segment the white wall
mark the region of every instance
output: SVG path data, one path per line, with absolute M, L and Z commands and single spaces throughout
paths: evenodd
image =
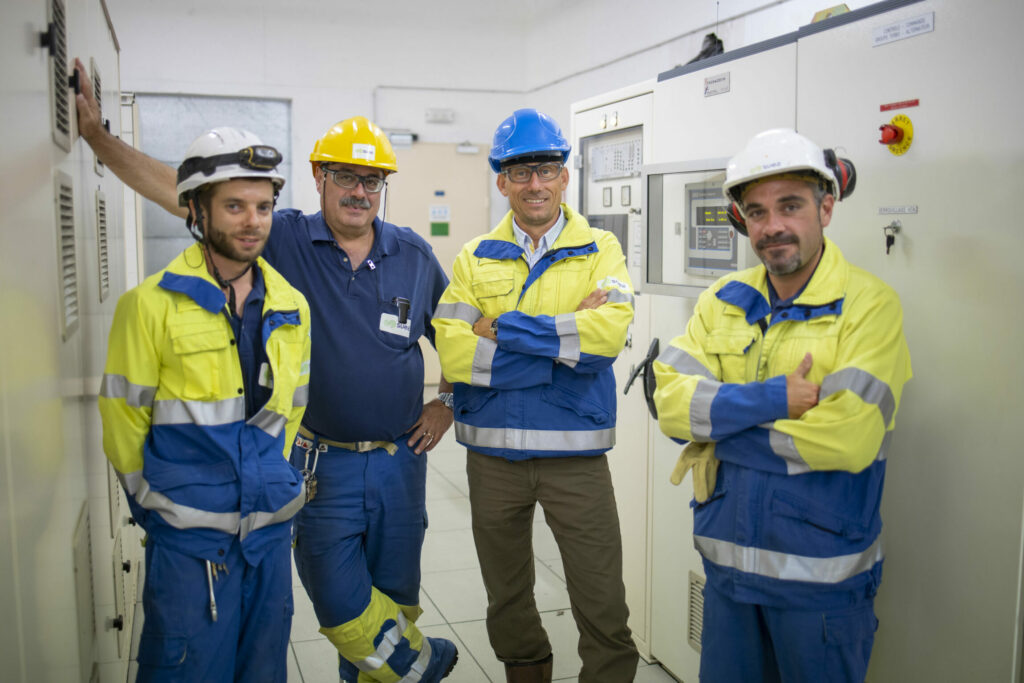
M 515 108 L 535 105 L 556 117 L 568 134 L 570 106 L 574 101 L 643 80 L 687 61 L 699 52 L 704 33 L 715 29 L 715 3 L 693 0 L 642 0 L 627 4 L 605 0 L 523 1 L 514 5 L 468 0 L 391 0 L 385 3 L 325 3 L 319 0 L 223 0 L 219 1 L 111 0 L 107 3 L 121 44 L 122 88 L 126 91 L 232 95 L 289 99 L 292 104 L 292 146 L 300 157 L 333 122 L 355 115 L 366 115 L 385 128 L 411 129 L 425 142 L 489 141 L 497 124 Z M 720 3 L 719 35 L 731 49 L 785 33 L 809 22 L 822 0 L 726 0 Z M 296 162 L 291 186 L 295 206 L 312 211 L 318 202 L 306 165 Z M 455 110 L 454 124 L 426 124 L 424 109 L 443 106 Z M 854 9 L 869 3 L 847 2 Z

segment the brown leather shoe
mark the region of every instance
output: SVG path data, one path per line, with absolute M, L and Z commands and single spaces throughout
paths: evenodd
M 506 683 L 551 683 L 552 675 L 553 655 L 549 654 L 546 658 L 533 662 L 505 663 Z

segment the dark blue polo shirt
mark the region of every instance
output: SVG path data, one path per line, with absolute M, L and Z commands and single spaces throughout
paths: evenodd
M 353 268 L 343 250 L 337 244 L 319 212 L 310 216 L 292 209 L 275 212 L 271 234 L 262 256 L 308 299 L 311 310 L 311 350 L 310 399 L 302 424 L 321 436 L 337 441 L 396 440 L 412 426 L 423 408 L 424 364 L 417 340 L 425 334 L 433 344 L 431 316 L 448 281 L 429 244 L 410 229 L 374 219 L 375 240 L 367 260 Z M 407 324 L 398 324 L 399 297 L 409 300 Z
M 252 265 L 253 279 L 252 288 L 245 301 L 241 318 L 233 311 L 225 310 L 233 331 L 242 371 L 246 406 L 246 419 L 252 418 L 260 408 L 266 404 L 272 394 L 270 383 L 269 362 L 262 333 L 263 304 L 266 292 L 264 279 L 259 265 Z M 265 375 L 261 381 L 261 374 Z

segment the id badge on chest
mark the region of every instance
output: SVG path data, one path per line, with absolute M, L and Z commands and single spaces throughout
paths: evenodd
M 405 338 L 409 338 L 410 334 L 411 326 L 409 322 L 402 323 L 396 314 L 382 313 L 380 319 L 379 330 Z

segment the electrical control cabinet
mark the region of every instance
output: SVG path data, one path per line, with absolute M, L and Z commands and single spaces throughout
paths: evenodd
M 120 128 L 118 44 L 104 0 L 15 0 L 5 3 L 0 44 L 4 74 L 0 200 L 5 208 L 0 240 L 0 310 L 9 322 L 0 333 L 0 456 L 4 485 L 0 575 L 0 660 L 5 681 L 125 681 L 128 674 L 128 648 L 118 651 L 115 604 L 122 604 L 122 621 L 130 631 L 136 591 L 132 582 L 139 572 L 124 573 L 124 562 L 136 567 L 142 552 L 137 527 L 128 526 L 118 485 L 109 486 L 97 405 L 106 353 L 106 339 L 118 297 L 126 290 L 122 184 L 101 166 L 79 136 L 75 110 L 75 89 L 82 86 L 72 65 L 75 57 L 81 58 L 88 83 L 98 90 L 103 118 L 115 133 Z M 114 587 L 120 583 L 125 592 L 115 600 Z
M 570 205 L 576 204 L 591 225 L 611 231 L 620 240 L 634 287 L 639 290 L 642 282 L 642 251 L 644 242 L 641 188 L 642 160 L 650 153 L 650 84 L 642 83 L 634 87 L 574 105 L 572 122 L 573 162 L 567 195 Z M 609 465 L 614 482 L 623 542 L 623 573 L 630 613 L 629 624 L 642 655 L 649 656 L 650 577 L 650 510 L 646 503 L 650 479 L 647 442 L 649 432 L 642 392 L 638 385 L 629 396 L 619 397 L 616 419 L 616 445 L 609 454 Z M 614 364 L 617 387 L 622 390 L 631 372 L 643 359 L 649 344 L 649 315 L 648 298 L 638 292 L 634 301 L 635 314 L 626 346 Z

